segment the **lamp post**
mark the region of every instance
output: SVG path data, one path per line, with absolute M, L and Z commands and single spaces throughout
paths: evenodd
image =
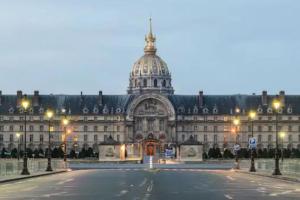
M 251 121 L 251 134 L 252 132 L 251 136 L 253 139 L 254 135 L 254 121 L 256 116 L 256 112 L 254 111 L 250 111 L 249 113 L 249 117 Z M 251 165 L 249 171 L 252 172 L 256 172 L 255 166 L 254 155 L 255 148 L 251 147 Z
M 236 117 L 233 121 L 233 125 L 235 126 L 236 142 L 235 142 L 237 146 L 238 144 L 238 127 L 240 124 L 240 119 Z M 236 150 L 235 155 L 235 159 L 236 165 L 235 169 L 240 169 L 239 165 L 238 150 Z
M 53 171 L 51 165 L 51 119 L 53 118 L 54 114 L 54 112 L 53 111 L 49 109 L 49 110 L 46 111 L 46 116 L 48 119 L 48 153 L 47 155 L 48 163 L 46 171 Z
M 282 106 L 280 101 L 277 99 L 275 99 L 272 104 L 273 104 L 274 110 L 275 108 L 276 118 L 275 128 L 276 132 L 276 141 L 275 158 L 275 168 L 273 174 L 274 175 L 282 175 L 279 168 L 279 155 L 278 138 L 278 116 L 279 110 L 281 107 Z
M 283 148 L 284 142 L 285 132 L 281 131 L 280 133 L 280 137 L 282 142 L 281 155 L 282 162 L 283 162 L 284 152 L 283 153 L 284 149 L 284 146 Z
M 16 133 L 17 141 L 18 139 L 17 153 L 18 154 L 17 157 L 18 161 L 20 158 L 20 138 L 21 134 L 20 133 Z
M 64 130 L 64 140 L 63 138 L 64 146 L 64 161 L 66 162 L 67 159 L 67 155 L 66 150 L 67 152 L 66 144 L 67 130 L 67 126 L 69 123 L 69 121 L 66 116 L 65 116 L 63 120 L 62 119 L 62 123 L 64 127 L 63 126 Z
M 27 123 L 26 125 L 27 109 L 28 109 L 30 105 L 30 101 L 27 99 L 27 95 L 24 95 L 24 97 L 21 102 L 21 105 L 24 110 L 24 149 L 23 164 L 23 168 L 21 174 L 22 175 L 30 175 L 28 168 L 28 162 L 27 164 L 28 160 L 27 154 L 26 139 L 26 127 Z

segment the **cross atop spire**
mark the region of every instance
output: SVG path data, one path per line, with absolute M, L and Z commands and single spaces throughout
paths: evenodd
M 146 45 L 144 49 L 145 54 L 155 54 L 156 52 L 155 41 L 156 39 L 152 32 L 152 20 L 150 16 L 149 21 L 149 25 L 150 29 L 148 35 L 147 34 L 145 38 L 146 44 Z

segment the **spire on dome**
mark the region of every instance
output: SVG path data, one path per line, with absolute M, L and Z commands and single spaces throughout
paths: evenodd
M 145 54 L 155 54 L 156 52 L 155 41 L 156 39 L 152 32 L 152 20 L 150 17 L 149 22 L 150 29 L 148 35 L 145 36 L 146 45 L 144 49 Z

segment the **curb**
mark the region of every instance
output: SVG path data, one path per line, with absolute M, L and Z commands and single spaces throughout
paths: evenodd
M 266 177 L 276 179 L 287 181 L 300 183 L 300 179 L 287 177 L 268 175 L 262 174 L 258 174 L 254 172 L 252 173 L 244 171 L 239 171 L 235 170 L 235 172 L 240 173 L 241 173 L 257 176 Z
M 10 182 L 21 180 L 26 179 L 34 178 L 39 177 L 52 175 L 62 173 L 68 172 L 68 170 L 62 170 L 64 171 L 59 171 L 53 172 L 42 174 L 32 175 L 20 177 L 10 179 L 0 180 L 0 184 Z

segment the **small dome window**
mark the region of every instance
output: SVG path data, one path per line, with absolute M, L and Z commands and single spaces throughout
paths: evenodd
M 208 108 L 204 108 L 203 111 L 204 114 L 208 114 L 209 110 Z
M 292 107 L 288 107 L 287 112 L 288 114 L 292 114 L 293 110 Z
M 273 113 L 273 109 L 272 108 L 268 108 L 267 111 L 269 114 Z
M 87 114 L 89 111 L 90 110 L 86 107 L 84 107 L 82 111 L 83 111 L 84 114 Z

